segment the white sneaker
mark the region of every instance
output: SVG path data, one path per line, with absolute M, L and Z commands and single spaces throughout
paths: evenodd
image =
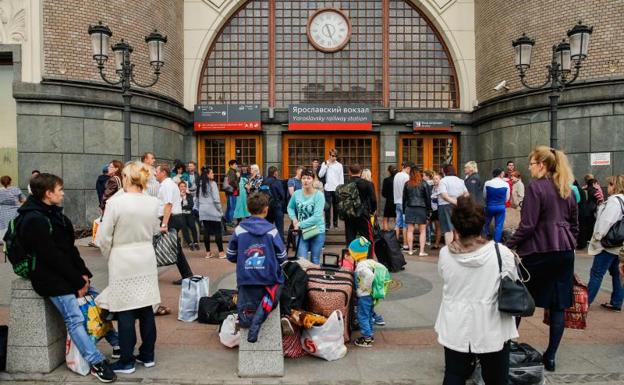
M 424 252 L 420 252 L 422 253 L 419 253 L 420 258 L 421 257 L 428 256 L 428 253 Z

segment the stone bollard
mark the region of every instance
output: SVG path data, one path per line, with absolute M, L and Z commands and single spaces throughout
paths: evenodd
M 238 365 L 238 373 L 239 377 L 284 377 L 284 361 L 282 343 L 282 336 L 280 320 L 280 309 L 278 307 L 271 312 L 269 316 L 263 324 L 261 328 L 257 343 L 251 343 L 247 342 L 248 329 L 241 329 L 241 340 L 239 348 Z
M 33 289 L 30 280 L 19 278 L 12 282 L 7 353 L 7 372 L 12 373 L 49 373 L 65 361 L 65 350 L 66 328 L 62 318 L 50 300 L 39 296 Z

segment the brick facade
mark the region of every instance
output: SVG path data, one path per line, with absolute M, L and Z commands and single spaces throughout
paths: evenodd
M 101 21 L 110 27 L 113 33 L 110 44 L 114 44 L 123 38 L 135 48 L 131 58 L 135 66 L 135 74 L 140 82 L 147 83 L 152 79 L 152 71 L 149 65 L 149 54 L 144 38 L 155 28 L 168 37 L 168 42 L 165 47 L 165 64 L 158 84 L 150 90 L 171 97 L 183 103 L 183 11 L 183 0 L 146 0 L 136 1 L 114 0 L 105 1 L 83 0 L 43 0 L 43 77 L 50 79 L 77 80 L 102 82 L 92 57 L 91 41 L 87 31 L 89 25 Z M 109 79 L 115 79 L 113 70 L 114 60 L 111 52 L 106 68 Z
M 523 1 L 494 0 L 475 0 L 476 54 L 477 63 L 476 70 L 477 98 L 480 103 L 502 94 L 492 89 L 499 81 L 506 80 L 511 92 L 522 89 L 514 64 L 514 52 L 510 43 L 524 32 L 536 41 L 533 52 L 532 63 L 528 78 L 531 85 L 536 85 L 545 80 L 546 73 L 545 66 L 550 63 L 552 54 L 551 47 L 565 37 L 567 30 L 580 20 L 594 28 L 590 44 L 588 57 L 581 71 L 580 80 L 585 80 L 624 75 L 624 40 L 621 34 L 621 24 L 624 19 L 624 1 L 618 0 L 567 1 L 561 0 Z

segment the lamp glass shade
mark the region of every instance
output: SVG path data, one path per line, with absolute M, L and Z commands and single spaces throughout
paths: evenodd
M 116 50 L 114 51 L 115 67 L 116 71 L 121 71 L 123 66 L 124 56 L 124 51 L 122 50 Z
M 555 60 L 558 65 L 560 70 L 568 73 L 571 69 L 571 57 L 570 44 L 563 42 L 558 45 L 556 49 Z
M 534 44 L 534 40 L 530 39 L 524 34 L 512 43 L 515 50 L 515 66 L 519 69 L 529 69 L 531 62 L 532 49 Z
M 108 58 L 108 51 L 109 41 L 110 37 L 106 34 L 101 32 L 95 32 L 91 34 L 92 47 L 93 49 L 93 54 L 96 59 L 105 60 Z
M 148 46 L 150 59 L 150 64 L 162 66 L 164 63 L 164 42 L 161 40 L 152 40 L 148 42 Z
M 583 24 L 580 20 L 572 29 L 567 32 L 570 41 L 571 57 L 572 60 L 583 60 L 587 57 L 589 44 L 591 35 L 593 31 L 593 28 Z

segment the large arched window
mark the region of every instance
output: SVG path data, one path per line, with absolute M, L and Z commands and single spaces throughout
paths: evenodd
M 376 106 L 427 109 L 449 109 L 458 107 L 457 76 L 446 47 L 430 22 L 405 0 L 367 0 L 331 2 L 253 0 L 246 3 L 227 23 L 217 37 L 209 52 L 202 71 L 198 97 L 198 103 L 257 103 L 263 106 L 285 107 L 294 103 L 364 103 Z M 351 36 L 348 44 L 337 52 L 330 53 L 319 51 L 308 41 L 307 28 L 308 20 L 315 11 L 325 7 L 336 7 L 347 15 L 351 23 Z

